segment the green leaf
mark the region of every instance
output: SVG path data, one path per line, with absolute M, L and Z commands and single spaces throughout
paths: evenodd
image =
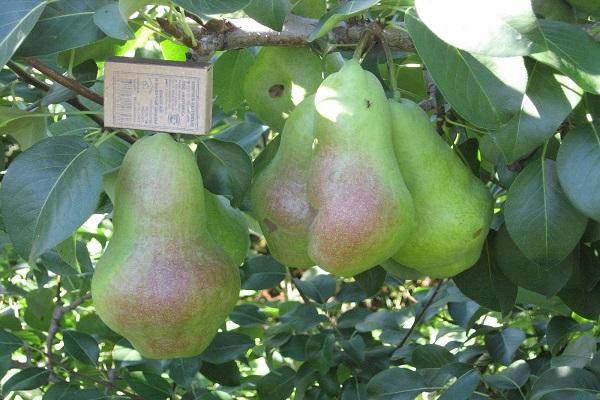
M 574 206 L 585 215 L 600 222 L 600 176 L 592 172 L 600 170 L 600 124 L 591 124 L 577 126 L 568 133 L 559 149 L 556 161 L 559 181 L 565 193 Z
M 317 334 L 308 337 L 305 348 L 307 359 L 320 373 L 321 375 L 325 375 L 330 368 L 331 368 L 335 342 L 335 337 L 331 334 Z
M 494 259 L 502 271 L 512 282 L 521 287 L 544 295 L 550 297 L 558 293 L 567 283 L 573 271 L 573 267 L 577 262 L 577 252 L 572 253 L 560 263 L 548 267 L 540 265 L 528 259 L 519 249 L 511 238 L 505 226 L 503 226 L 494 237 L 493 244 Z
M 169 366 L 169 375 L 171 379 L 179 385 L 185 388 L 189 388 L 191 385 L 193 380 L 200 368 L 202 363 L 199 357 L 194 357 L 190 358 L 180 358 L 172 360 Z
M 517 293 L 517 286 L 512 283 L 503 273 L 498 266 L 491 252 L 490 238 L 485 243 L 481 257 L 474 266 L 461 273 L 453 278 L 460 291 L 479 304 L 493 310 L 500 311 L 505 315 L 511 311 L 514 305 Z
M 248 260 L 242 268 L 243 274 L 242 285 L 242 289 L 251 290 L 259 290 L 266 289 L 277 286 L 286 276 L 286 269 L 278 262 L 270 256 L 258 256 Z
M 326 0 L 292 0 L 293 6 L 292 12 L 296 15 L 308 18 L 318 19 L 327 11 L 327 7 Z
M 94 337 L 88 334 L 74 330 L 63 330 L 63 340 L 66 352 L 72 357 L 82 362 L 97 365 L 100 350 L 99 349 L 98 343 Z
M 90 146 L 79 137 L 70 136 L 48 138 L 39 142 L 17 157 L 11 164 L 4 177 L 0 191 L 0 200 L 2 204 L 2 214 L 7 231 L 16 249 L 24 258 L 31 260 L 63 241 L 94 212 L 102 189 L 102 176 L 99 153 L 94 146 Z
M 306 280 L 302 280 L 295 278 L 294 282 L 300 292 L 312 300 L 320 304 L 325 304 L 329 298 L 330 298 L 335 294 L 336 286 L 336 281 L 334 277 L 330 275 L 317 275 L 316 277 Z
M 9 107 L 0 107 L 0 134 L 4 134 L 9 135 L 16 140 L 23 151 L 27 149 L 34 144 L 46 137 L 46 122 L 44 118 L 37 116 L 33 113 L 15 108 Z
M 411 364 L 416 368 L 439 368 L 456 361 L 454 355 L 445 348 L 441 346 L 433 344 L 425 344 L 427 345 L 417 346 L 413 351 L 411 357 Z
M 386 270 L 380 266 L 377 266 L 370 269 L 355 276 L 354 278 L 365 292 L 369 298 L 378 293 L 382 287 L 386 278 L 387 274 Z
M 507 365 L 511 364 L 517 350 L 526 337 L 523 331 L 517 328 L 507 328 L 501 331 L 496 331 L 489 333 L 485 336 L 485 342 L 486 348 L 493 360 L 502 364 Z
M 198 15 L 209 14 L 222 14 L 229 13 L 243 9 L 250 3 L 250 0 L 212 0 L 208 1 L 204 0 L 174 0 L 174 3 L 193 13 Z
M 2 388 L 3 393 L 7 394 L 12 391 L 29 390 L 35 389 L 48 383 L 49 370 L 45 368 L 32 367 L 21 370 L 5 382 Z
M 551 266 L 564 260 L 574 249 L 586 229 L 587 219 L 574 208 L 563 193 L 558 181 L 555 162 L 544 158 L 543 156 L 533 161 L 519 174 L 510 188 L 505 209 L 505 215 L 506 225 L 512 239 L 526 257 L 541 265 Z
M 235 208 L 240 204 L 251 183 L 253 174 L 252 167 L 252 163 L 250 158 L 243 148 L 234 143 L 222 141 L 217 139 L 208 139 L 200 142 L 196 150 L 197 163 L 202 174 L 204 185 L 208 190 L 215 194 L 219 194 L 232 197 L 232 204 Z
M 551 352 L 555 354 L 561 349 L 567 340 L 570 333 L 580 330 L 580 324 L 572 318 L 563 316 L 554 316 L 548 323 L 546 330 L 546 342 L 550 348 Z
M 555 133 L 557 129 L 565 119 L 574 109 L 581 99 L 583 92 L 571 79 L 557 73 L 550 68 L 540 63 L 534 63 L 531 69 L 528 85 L 519 110 L 513 118 L 493 133 L 493 140 L 499 147 L 508 163 L 511 163 L 542 144 Z
M 135 35 L 133 31 L 129 26 L 127 22 L 121 14 L 118 3 L 111 3 L 99 9 L 94 13 L 93 20 L 96 25 L 107 35 L 113 38 L 121 40 L 127 40 L 135 38 Z
M 16 50 L 31 31 L 48 3 L 44 0 L 5 0 L 2 5 L 2 10 L 0 10 L 0 70 L 8 62 Z
M 25 309 L 24 318 L 25 322 L 31 327 L 43 331 L 47 331 L 50 325 L 55 305 L 53 301 L 55 295 L 53 290 L 49 288 L 41 288 L 43 289 L 38 289 L 27 292 L 25 297 L 27 304 L 27 308 Z
M 344 383 L 340 400 L 368 400 L 367 385 L 363 383 L 358 381 L 356 377 L 352 377 Z
M 257 306 L 250 304 L 240 304 L 234 308 L 229 317 L 233 322 L 241 326 L 247 327 L 252 326 L 258 326 L 264 324 L 266 321 L 266 316 Z
M 50 54 L 83 46 L 101 39 L 106 35 L 93 23 L 93 16 L 98 9 L 113 2 L 113 0 L 97 0 L 93 2 L 77 0 L 57 0 L 48 4 L 34 28 L 18 50 L 16 54 L 22 57 Z
M 159 4 L 168 5 L 168 0 L 162 1 L 164 0 L 119 0 L 119 7 L 122 17 L 128 19 L 134 12 L 139 10 L 150 4 Z
M 581 28 L 569 23 L 544 19 L 539 22 L 548 50 L 531 56 L 541 62 L 550 65 L 569 77 L 586 91 L 600 95 L 600 44 Z
M 477 388 L 481 379 L 481 375 L 477 370 L 473 369 L 460 376 L 439 398 L 439 400 L 466 400 L 470 399 L 473 393 Z
M 185 46 L 177 43 L 167 39 L 160 42 L 160 45 L 164 59 L 167 60 L 178 61 L 182 61 L 182 62 L 186 61 L 186 55 L 189 49 Z
M 329 32 L 339 23 L 353 16 L 363 12 L 378 3 L 380 0 L 350 0 L 331 10 L 321 17 L 313 32 L 309 35 L 308 40 L 310 42 L 314 41 L 325 35 Z
M 9 332 L 5 331 L 0 331 L 0 358 L 11 354 L 18 349 L 24 344 L 21 339 Z
M 356 335 L 349 339 L 350 340 L 345 340 L 340 343 L 344 351 L 352 360 L 355 364 L 360 365 L 364 362 L 365 358 L 365 354 L 366 346 L 364 339 L 360 335 Z
M 525 360 L 517 360 L 510 365 L 505 369 L 495 374 L 483 376 L 484 381 L 493 388 L 503 390 L 514 390 L 523 386 L 527 381 L 531 373 L 529 365 Z
M 600 314 L 600 302 L 594 301 L 590 301 L 590 299 L 600 298 L 600 284 L 596 284 L 596 286 L 588 290 L 578 287 L 574 288 L 566 287 L 558 293 L 558 297 L 572 310 L 583 317 L 594 320 L 598 318 Z
M 530 1 L 505 1 L 483 2 L 476 0 L 456 0 L 451 2 L 440 0 L 416 0 L 415 4 L 420 19 L 441 39 L 455 47 L 471 52 L 485 55 L 502 57 L 526 55 L 545 50 L 544 42 L 538 27 L 536 18 Z
M 596 343 L 596 339 L 593 335 L 587 334 L 589 335 L 582 335 L 574 341 L 568 343 L 567 347 L 563 351 L 560 356 L 554 357 L 551 360 L 552 367 L 557 367 L 566 366 L 576 368 L 583 368 L 589 365 L 596 351 L 597 344 Z
M 410 11 L 405 17 L 406 27 L 412 38 L 419 54 L 431 75 L 433 80 L 445 98 L 460 115 L 473 124 L 485 128 L 494 129 L 509 121 L 520 108 L 522 99 L 526 89 L 527 81 L 527 71 L 522 57 L 509 57 L 497 58 L 471 54 L 451 46 L 438 38 Z
M 209 346 L 200 356 L 202 360 L 215 364 L 220 364 L 232 361 L 244 355 L 246 351 L 254 346 L 254 340 L 248 336 L 232 332 L 219 332 L 215 337 Z
M 317 326 L 327 320 L 326 316 L 318 314 L 317 310 L 312 306 L 308 304 L 300 304 L 291 311 L 286 313 L 281 317 L 281 321 L 292 326 L 297 333 L 305 332 Z
M 258 381 L 256 387 L 260 400 L 285 400 L 289 398 L 294 388 L 295 371 L 289 367 L 286 366 L 273 370 L 263 377 Z
M 81 389 L 77 386 L 75 386 L 66 382 L 61 382 L 51 386 L 44 395 L 43 400 L 103 400 L 106 398 L 102 391 L 95 388 L 85 389 Z
M 153 374 L 140 371 L 133 371 L 124 375 L 124 379 L 131 388 L 138 394 L 147 400 L 163 400 L 166 398 L 170 398 L 171 392 L 171 387 L 167 380 L 158 375 Z
M 240 50 L 230 50 L 223 53 L 215 62 L 213 68 L 213 88 L 216 99 L 216 104 L 220 106 L 224 112 L 229 113 L 236 109 L 243 103 L 244 99 L 243 91 L 239 89 L 243 87 L 244 78 L 253 62 L 253 57 L 248 50 L 242 49 Z
M 240 385 L 241 375 L 236 362 L 233 361 L 221 364 L 212 364 L 207 362 L 203 362 L 200 371 L 203 375 L 212 381 L 227 386 L 231 386 L 231 387 Z
M 58 253 L 54 250 L 50 250 L 42 254 L 41 259 L 42 264 L 50 271 L 56 274 L 63 276 L 68 276 L 79 275 L 81 272 L 63 260 Z
M 417 372 L 403 368 L 392 368 L 383 371 L 374 376 L 369 382 L 367 386 L 367 392 L 370 400 L 412 400 L 419 394 L 428 390 L 424 380 Z
M 268 131 L 269 127 L 259 123 L 244 119 L 243 121 L 223 130 L 218 134 L 213 137 L 225 141 L 235 143 L 244 149 L 248 153 L 250 154 L 261 138 L 264 133 Z
M 289 0 L 252 0 L 248 6 L 244 10 L 248 16 L 260 23 L 276 31 L 281 31 L 285 20 L 292 8 L 292 5 Z
M 182 400 L 219 400 L 220 398 L 221 397 L 216 397 L 212 392 L 206 389 L 202 388 L 193 388 L 188 392 L 183 395 Z
M 596 395 L 600 390 L 600 380 L 591 372 L 581 369 L 577 369 L 570 367 L 559 367 L 557 368 L 552 368 L 542 374 L 537 380 L 533 386 L 529 398 L 531 400 L 563 400 L 567 399 L 588 400 L 593 400 L 598 399 Z

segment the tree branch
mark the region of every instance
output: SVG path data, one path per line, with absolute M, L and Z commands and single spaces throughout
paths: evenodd
M 59 281 L 57 288 L 57 299 L 56 306 L 53 313 L 48 333 L 46 344 L 46 357 L 47 355 L 46 365 L 50 372 L 51 373 L 50 378 L 56 378 L 52 372 L 53 360 L 54 357 L 52 349 L 56 335 L 60 327 L 61 320 L 65 313 L 71 312 L 87 300 L 91 298 L 91 294 L 87 293 L 83 296 L 75 300 L 67 305 L 63 305 L 60 293 L 61 286 Z
M 51 88 L 51 86 L 32 76 L 18 65 L 12 61 L 8 61 L 7 65 L 22 81 L 37 88 L 48 92 Z M 82 104 L 78 98 L 68 99 L 67 103 L 69 104 L 78 110 L 86 112 L 90 111 L 86 106 Z M 87 117 L 91 119 L 103 129 L 104 129 L 104 121 L 102 117 L 94 114 L 86 114 Z M 128 143 L 132 144 L 137 140 L 124 132 L 118 132 L 117 136 Z
M 414 330 L 418 325 L 424 316 L 426 312 L 432 304 L 434 299 L 438 293 L 441 287 L 446 280 L 440 280 L 436 286 L 433 290 L 433 292 L 425 304 L 422 309 L 416 317 L 413 323 L 404 337 L 397 347 L 401 348 L 411 336 Z
M 224 21 L 211 21 L 203 26 L 193 28 L 199 45 L 192 48 L 198 55 L 203 56 L 211 55 L 216 51 L 246 48 L 256 46 L 276 46 L 309 47 L 308 37 L 318 23 L 317 19 L 311 19 L 290 15 L 284 25 L 281 32 L 276 31 L 264 26 L 250 18 L 243 18 Z M 369 26 L 369 22 L 358 22 L 334 28 L 330 35 L 330 42 L 337 44 L 344 44 L 355 45 Z M 414 51 L 414 46 L 407 32 L 400 29 L 390 28 L 384 28 L 381 33 L 385 41 L 391 48 Z M 184 36 L 179 28 L 169 25 L 167 20 L 158 20 L 162 28 L 179 38 Z
M 94 92 L 76 80 L 64 76 L 34 58 L 28 58 L 27 63 L 52 80 L 88 99 L 100 105 L 104 105 L 103 97 Z

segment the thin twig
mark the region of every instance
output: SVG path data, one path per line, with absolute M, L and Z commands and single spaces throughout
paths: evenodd
M 6 65 L 24 82 L 35 87 L 44 91 L 49 91 L 51 86 L 43 82 L 32 76 L 23 69 L 18 65 L 12 61 L 8 61 Z
M 60 293 L 61 286 L 60 281 L 57 287 L 57 296 L 56 306 L 53 313 L 48 333 L 46 344 L 46 365 L 50 372 L 50 377 L 51 381 L 56 378 L 56 377 L 52 371 L 54 354 L 52 350 L 57 332 L 58 332 L 63 315 L 74 310 L 84 302 L 91 298 L 91 294 L 87 293 L 83 296 L 75 300 L 67 305 L 63 305 Z
M 417 316 L 416 316 L 414 321 L 409 330 L 397 347 L 401 348 L 411 336 L 414 330 L 420 322 L 428 309 L 432 304 L 434 299 L 439 291 L 445 280 L 440 280 L 436 286 L 433 290 L 433 292 Z
M 92 91 L 77 80 L 66 77 L 34 58 L 26 59 L 28 64 L 35 68 L 50 79 L 88 99 L 100 105 L 104 105 L 103 97 Z
M 43 82 L 32 76 L 14 62 L 10 61 L 6 64 L 22 81 L 39 89 L 46 91 L 50 91 L 51 86 Z M 68 99 L 67 103 L 79 110 L 86 112 L 90 111 L 78 98 Z M 105 129 L 104 125 L 104 121 L 99 115 L 91 114 L 85 114 L 103 129 Z M 123 140 L 131 144 L 132 144 L 137 140 L 124 132 L 118 132 L 116 135 Z
M 170 22 L 165 18 L 156 18 L 156 20 L 162 29 L 174 37 L 183 44 L 189 48 L 199 52 L 200 49 L 198 43 L 194 44 L 191 38 L 187 35 L 185 33 L 181 28 Z

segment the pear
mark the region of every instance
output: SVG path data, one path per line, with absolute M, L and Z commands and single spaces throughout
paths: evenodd
M 220 244 L 237 266 L 241 265 L 245 259 L 247 253 L 250 246 L 250 241 L 248 224 L 246 218 L 242 212 L 236 209 L 231 206 L 228 199 L 223 196 L 217 195 L 205 190 L 205 204 L 207 216 L 207 227 L 209 232 L 216 242 Z
M 285 125 L 277 152 L 271 161 L 255 178 L 251 191 L 252 213 L 259 223 L 274 258 L 287 267 L 309 267 L 315 265 L 308 255 L 309 229 L 314 213 L 308 202 L 307 191 L 307 183 L 310 172 L 315 119 L 314 96 L 309 96 L 291 113 Z
M 253 112 L 263 121 L 276 131 L 281 132 L 283 128 L 285 121 L 293 109 L 307 96 L 315 92 L 322 80 L 322 63 L 320 57 L 307 48 L 273 47 L 262 47 L 244 79 L 243 91 L 247 102 Z
M 392 256 L 408 238 L 415 225 L 413 201 L 405 183 L 393 150 L 390 108 L 383 89 L 377 78 L 369 72 L 362 69 L 357 60 L 348 60 L 339 71 L 329 75 L 319 87 L 315 95 L 316 118 L 315 123 L 315 142 L 308 183 L 308 197 L 310 206 L 316 211 L 309 229 L 308 253 L 310 258 L 323 269 L 340 276 L 352 276 L 369 269 Z
M 247 220 L 242 212 L 233 208 L 225 197 L 214 194 L 204 188 L 205 206 L 207 217 L 207 226 L 210 233 L 216 242 L 220 243 L 227 253 L 238 267 L 243 262 L 250 246 L 249 230 Z M 103 189 L 114 205 L 115 200 L 115 188 L 119 171 L 115 171 L 103 176 Z
M 186 145 L 175 142 L 169 135 L 160 133 L 138 140 L 128 151 L 118 174 L 113 212 L 113 235 L 103 255 L 97 264 L 92 281 L 92 294 L 98 315 L 109 327 L 129 340 L 142 355 L 149 358 L 191 357 L 203 351 L 209 344 L 237 301 L 240 287 L 240 276 L 233 260 L 208 230 L 202 179 L 191 150 Z
M 393 258 L 398 263 L 432 277 L 439 278 L 453 276 L 474 265 L 479 257 L 492 220 L 492 197 L 483 183 L 477 179 L 446 143 L 436 132 L 430 122 L 428 115 L 416 104 L 409 100 L 403 99 L 399 102 L 389 100 L 392 117 L 394 147 L 397 157 L 399 166 L 415 204 L 417 227 L 408 241 L 404 242 Z

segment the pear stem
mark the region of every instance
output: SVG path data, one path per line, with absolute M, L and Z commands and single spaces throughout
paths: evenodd
M 393 56 L 390 48 L 383 35 L 380 30 L 377 35 L 378 40 L 381 45 L 384 52 L 385 57 L 388 70 L 389 78 L 389 86 L 393 93 L 393 99 L 397 101 L 401 100 L 401 94 L 397 86 L 396 73 L 396 69 Z
M 363 53 L 366 53 L 366 49 L 370 46 L 374 33 L 370 27 L 365 30 L 358 43 L 354 52 L 353 57 L 355 59 L 360 63 L 362 60 Z

